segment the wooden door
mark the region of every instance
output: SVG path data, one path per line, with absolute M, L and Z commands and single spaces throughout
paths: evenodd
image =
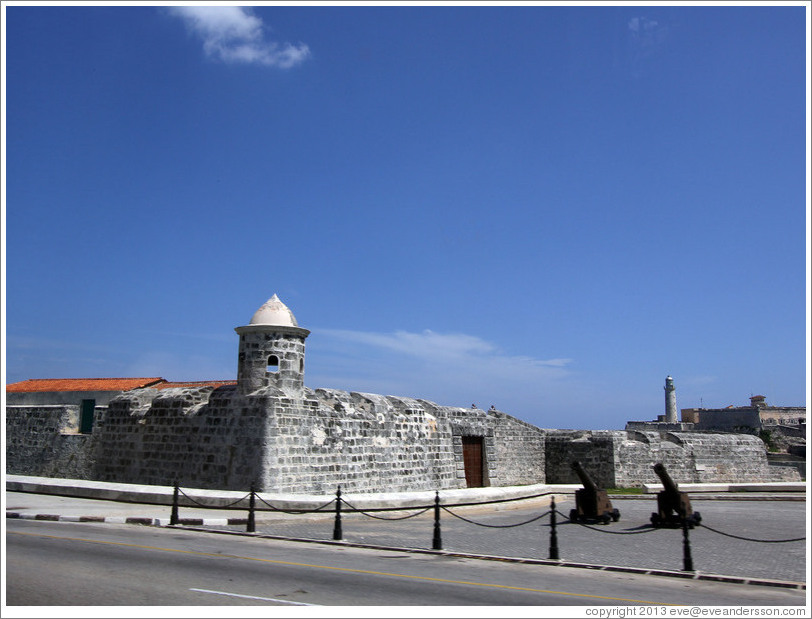
M 483 487 L 483 437 L 462 436 L 463 456 L 463 460 L 467 487 Z

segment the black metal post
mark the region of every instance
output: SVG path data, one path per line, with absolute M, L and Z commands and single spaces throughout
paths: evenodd
M 170 525 L 177 525 L 179 522 L 178 506 L 179 500 L 179 485 L 176 479 L 174 487 L 172 507 L 170 519 Z
M 549 558 L 551 560 L 560 560 L 556 528 L 556 507 L 554 495 L 551 500 L 550 515 L 551 513 L 550 521 L 551 531 L 550 535 Z
M 339 485 L 337 489 L 336 498 L 336 505 L 335 520 L 333 536 L 333 540 L 342 540 L 342 536 L 341 511 L 341 490 Z
M 255 484 L 253 481 L 250 488 L 249 503 L 249 509 L 247 527 L 246 531 L 251 533 L 255 532 Z
M 694 571 L 693 563 L 691 553 L 688 529 L 688 524 L 687 519 L 683 517 L 682 519 L 683 539 L 683 571 Z
M 442 550 L 441 528 L 440 521 L 440 505 L 439 492 L 437 490 L 435 498 L 434 519 L 433 550 Z

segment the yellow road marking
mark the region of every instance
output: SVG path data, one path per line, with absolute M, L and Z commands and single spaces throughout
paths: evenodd
M 16 531 L 6 531 L 17 535 L 30 536 L 54 539 L 102 544 L 156 551 L 169 552 L 224 559 L 234 559 L 261 562 L 282 565 L 330 570 L 351 573 L 418 580 L 450 584 L 454 584 L 510 590 L 543 593 L 642 604 L 668 605 L 679 606 L 674 604 L 587 594 L 567 592 L 497 584 L 455 580 L 424 576 L 409 575 L 352 568 L 346 568 L 280 560 L 276 559 L 268 559 L 227 554 L 210 553 L 198 551 L 168 548 L 114 541 L 98 540 Z

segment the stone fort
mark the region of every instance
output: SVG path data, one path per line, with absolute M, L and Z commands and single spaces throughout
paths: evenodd
M 486 486 L 515 486 L 544 483 L 579 483 L 569 463 L 578 458 L 598 484 L 608 488 L 659 482 L 651 466 L 662 461 L 676 482 L 798 481 L 798 470 L 767 466 L 764 443 L 756 436 L 670 431 L 583 431 L 540 428 L 497 410 L 443 406 L 421 399 L 305 387 L 305 341 L 310 332 L 299 326 L 291 310 L 274 295 L 254 313 L 248 324 L 234 329 L 239 337 L 236 381 L 175 384 L 158 379 L 117 393 L 107 401 L 83 400 L 84 406 L 59 393 L 58 402 L 33 398 L 8 385 L 6 413 L 6 465 L 7 473 L 154 485 L 180 484 L 187 487 L 242 490 L 254 487 L 257 491 L 314 494 L 333 493 L 338 485 L 351 492 L 403 492 Z

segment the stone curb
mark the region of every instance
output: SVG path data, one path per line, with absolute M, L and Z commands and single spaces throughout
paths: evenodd
M 43 514 L 30 514 L 15 512 L 6 512 L 6 518 L 11 519 L 46 521 L 73 522 L 86 522 L 116 524 L 136 524 L 154 526 L 170 526 L 170 517 L 165 518 L 122 516 L 86 516 Z M 246 518 L 178 518 L 178 524 L 184 526 L 230 526 L 247 525 L 248 519 Z
M 806 482 L 760 482 L 758 483 L 679 483 L 677 488 L 681 491 L 700 494 L 705 493 L 732 492 L 806 492 Z M 643 494 L 655 494 L 664 489 L 663 484 L 642 484 Z
M 694 501 L 703 501 L 707 500 L 722 501 L 791 501 L 806 502 L 806 494 L 798 492 L 763 493 L 747 492 L 742 492 L 737 494 L 709 493 L 700 493 L 690 492 L 691 499 Z M 642 500 L 657 501 L 657 494 L 642 494 L 638 495 L 616 494 L 608 493 L 609 499 L 622 500 Z

